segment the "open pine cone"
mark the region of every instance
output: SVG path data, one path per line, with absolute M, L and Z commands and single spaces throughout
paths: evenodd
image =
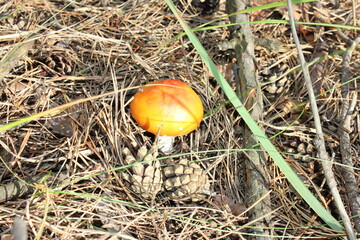
M 136 160 L 128 148 L 123 149 L 123 153 L 126 157 L 125 160 L 127 164 L 135 164 L 130 167 L 128 173 L 122 173 L 122 178 L 129 184 L 127 184 L 132 191 L 146 199 L 154 199 L 158 192 L 161 190 L 163 182 L 160 162 L 153 159 L 156 159 L 157 152 L 151 153 L 148 152 L 145 145 L 138 150 Z M 134 163 L 138 161 L 140 163 Z
M 189 163 L 189 161 L 185 159 L 181 159 L 179 162 L 175 162 L 172 160 L 169 161 L 167 165 L 163 170 L 163 174 L 165 179 L 163 186 L 171 198 L 175 200 L 188 200 L 190 199 L 195 202 L 201 200 L 201 196 L 205 190 L 209 190 L 210 186 L 208 178 L 206 174 L 196 162 Z
M 55 76 L 71 75 L 73 68 L 73 60 L 74 52 L 67 48 L 59 46 L 52 46 L 53 50 L 44 49 L 42 48 L 39 50 L 34 50 L 30 55 L 33 61 L 29 62 L 31 69 L 37 69 L 42 70 L 38 73 L 42 76 Z
M 72 62 L 70 61 L 68 56 L 65 55 L 67 54 L 60 52 L 54 52 L 46 56 L 45 60 L 45 64 L 51 69 L 56 72 L 62 75 L 70 75 L 70 74 L 72 70 Z

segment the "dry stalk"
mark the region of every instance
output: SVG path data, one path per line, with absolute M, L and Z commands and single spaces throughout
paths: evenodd
M 310 75 L 309 71 L 309 67 L 304 57 L 300 42 L 298 38 L 293 14 L 293 10 L 291 0 L 287 0 L 288 11 L 290 22 L 290 24 L 294 40 L 298 53 L 307 89 L 308 92 L 316 130 L 316 137 L 314 141 L 315 147 L 317 148 L 319 157 L 324 160 L 321 162 L 327 182 L 329 188 L 334 198 L 335 203 L 339 211 L 348 236 L 352 240 L 356 240 L 356 236 L 351 224 L 350 219 L 346 212 L 344 204 L 341 199 L 340 193 L 338 191 L 334 173 L 332 169 L 332 164 L 330 160 L 329 156 L 326 150 L 325 142 L 318 109 L 314 92 Z

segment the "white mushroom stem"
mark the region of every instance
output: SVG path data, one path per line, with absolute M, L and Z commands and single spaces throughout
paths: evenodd
M 158 148 L 162 153 L 166 154 L 170 153 L 173 149 L 173 144 L 175 140 L 175 137 L 171 136 L 159 136 L 157 142 Z

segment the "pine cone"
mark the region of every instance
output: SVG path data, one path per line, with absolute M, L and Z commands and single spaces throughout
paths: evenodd
M 42 70 L 38 73 L 42 76 L 52 76 L 57 75 L 61 76 L 66 75 L 70 75 L 73 69 L 73 64 L 71 54 L 73 53 L 65 49 L 58 47 L 53 47 L 52 46 L 53 50 L 43 49 L 34 52 L 29 56 L 32 56 L 33 60 L 30 64 L 30 69 L 34 69 L 38 68 Z
M 294 159 L 299 160 L 299 159 L 306 160 L 307 155 L 308 156 L 312 156 L 312 155 L 314 152 L 314 147 L 312 144 L 305 140 L 296 138 L 291 138 L 293 139 L 289 139 L 287 144 L 285 147 L 285 151 L 296 154 L 297 155 L 293 155 Z
M 49 55 L 48 55 L 44 61 L 45 63 L 49 68 L 62 75 L 68 75 L 71 73 L 72 69 L 72 63 L 69 59 L 69 57 L 65 54 L 61 52 L 54 52 Z
M 123 149 L 123 153 L 126 157 L 125 160 L 127 164 L 135 164 L 130 167 L 128 173 L 122 173 L 122 179 L 126 180 L 127 184 L 132 191 L 146 199 L 154 199 L 158 192 L 161 190 L 163 181 L 162 178 L 162 173 L 160 169 L 161 166 L 159 161 L 155 160 L 156 158 L 157 152 L 153 153 L 148 152 L 145 145 L 138 150 L 137 158 L 135 159 L 128 148 Z
M 201 14 L 207 16 L 212 14 L 218 10 L 220 4 L 220 0 L 192 0 L 191 5 L 195 7 L 200 11 L 201 11 Z
M 272 83 L 267 84 L 267 86 L 263 89 L 269 94 L 267 95 L 272 95 L 275 97 L 276 97 L 284 90 L 285 86 L 286 83 L 288 79 L 285 77 L 279 80 L 274 82 L 275 78 L 276 80 L 278 76 L 277 75 L 273 75 L 275 76 L 270 77 L 268 81 Z
M 210 186 L 208 178 L 205 172 L 201 168 L 198 164 L 194 163 L 189 163 L 187 159 L 182 159 L 177 163 L 172 160 L 169 161 L 167 165 L 163 170 L 163 174 L 165 179 L 164 183 L 164 187 L 167 192 L 172 199 L 177 200 L 186 200 L 190 199 L 195 202 L 201 200 L 201 196 L 204 190 L 209 190 Z

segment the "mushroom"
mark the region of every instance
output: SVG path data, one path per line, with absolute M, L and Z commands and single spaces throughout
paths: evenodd
M 175 136 L 185 135 L 197 128 L 202 120 L 204 111 L 202 102 L 200 98 L 190 86 L 181 81 L 173 79 L 165 79 L 152 82 L 139 89 L 130 105 L 131 113 L 136 122 L 144 129 L 149 132 L 159 136 L 158 141 L 158 149 L 164 153 L 171 152 Z

